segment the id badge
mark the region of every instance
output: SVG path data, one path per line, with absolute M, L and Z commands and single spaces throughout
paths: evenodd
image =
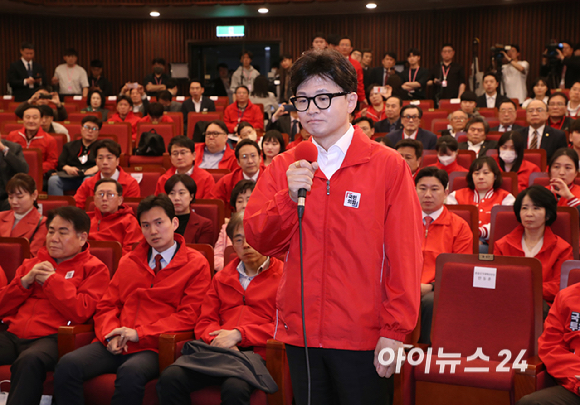
M 448 81 L 444 80 L 441 82 L 441 86 L 445 88 L 446 86 L 447 88 L 447 82 Z
M 88 155 L 83 155 L 79 157 L 79 159 L 80 163 L 84 165 L 88 160 Z
M 68 86 L 68 90 L 69 94 L 71 94 L 73 89 L 72 90 L 72 86 Z

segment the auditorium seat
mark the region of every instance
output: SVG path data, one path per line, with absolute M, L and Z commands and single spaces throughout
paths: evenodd
M 82 127 L 80 122 L 74 122 L 67 120 L 68 121 L 63 121 L 61 124 L 68 130 L 70 139 L 72 140 L 80 138 L 81 131 Z M 78 138 L 75 137 L 78 135 Z
M 544 172 L 534 172 L 536 173 L 531 173 L 529 180 L 529 185 L 538 184 L 544 186 L 548 186 L 550 182 L 550 178 L 548 173 Z M 580 185 L 580 177 L 576 177 L 573 182 L 577 185 Z
M 439 109 L 442 110 L 446 110 L 449 112 L 456 111 L 460 109 L 460 100 L 458 99 L 443 99 L 439 100 Z
M 24 260 L 30 258 L 30 248 L 28 239 L 21 237 L 0 237 L 0 265 L 5 273 L 8 283 L 14 278 L 17 268 L 22 264 Z
M 403 106 L 409 105 L 413 105 L 418 106 L 424 111 L 426 111 L 429 109 L 433 109 L 434 107 L 434 101 L 430 99 L 425 99 L 427 100 L 407 100 L 403 101 Z
M 104 134 L 101 132 L 98 137 L 98 140 L 107 139 L 113 140 L 114 142 L 118 143 L 118 140 L 117 135 L 113 134 Z M 81 139 L 82 136 L 80 132 L 79 133 L 74 135 L 74 137 L 71 136 L 71 140 L 76 140 Z M 124 152 L 122 152 L 122 155 L 126 153 Z M 120 144 L 119 144 L 120 146 L 122 145 Z
M 166 173 L 166 169 L 162 166 L 158 165 L 140 165 L 138 166 L 126 167 L 122 169 L 128 173 L 138 182 L 142 198 L 155 194 L 156 185 L 159 178 Z
M 94 116 L 98 118 L 100 120 L 102 120 L 102 113 L 97 111 L 96 112 L 94 111 L 90 112 L 84 111 L 83 112 L 79 111 L 80 112 L 73 112 L 68 114 L 67 122 L 68 121 L 75 121 L 82 122 L 83 119 L 87 116 Z
M 187 132 L 186 136 L 192 140 L 196 122 L 203 121 L 209 122 L 217 120 L 223 120 L 223 114 L 218 112 L 202 112 L 198 113 L 194 112 L 188 112 L 188 119 Z
M 21 130 L 23 127 L 23 121 L 6 121 L 2 123 L 2 132 L 0 133 L 7 135 L 11 132 L 17 130 Z
M 4 112 L 0 112 L 0 129 L 2 129 L 2 133 L 4 134 L 6 133 L 3 127 L 4 123 L 9 122 L 14 122 L 19 120 L 20 118 L 12 111 L 2 111 Z
M 484 117 L 489 123 L 489 119 L 497 119 L 497 109 L 495 108 L 478 108 L 477 111 L 480 115 Z M 492 127 L 491 123 L 489 127 Z
M 466 221 L 473 234 L 473 254 L 478 254 L 479 250 L 479 225 L 478 212 L 477 208 L 473 205 L 445 205 L 449 211 L 457 215 Z
M 136 217 L 137 213 L 137 208 L 142 198 L 128 197 L 127 197 L 123 199 L 123 204 L 128 207 L 130 207 L 133 211 L 133 213 Z M 95 210 L 94 197 L 95 196 L 90 196 L 89 198 L 88 196 L 85 205 L 85 211 L 87 212 L 91 212 Z
M 223 225 L 224 221 L 225 214 L 225 210 L 224 201 L 217 199 L 196 199 L 195 203 L 191 204 L 191 208 L 199 215 L 211 220 L 213 225 L 213 246 L 216 243 L 219 236 L 219 233 Z
M 188 247 L 200 252 L 208 261 L 210 268 L 210 274 L 213 279 L 214 273 L 214 253 L 213 248 L 211 245 L 205 244 L 188 244 L 190 243 L 186 244 Z
M 573 284 L 580 282 L 580 260 L 568 260 L 562 263 L 561 270 L 561 278 L 560 289 L 563 289 Z
M 434 110 L 429 110 L 425 109 L 422 116 L 421 121 L 420 127 L 428 130 L 432 131 L 432 124 L 434 120 L 439 119 L 446 119 L 448 115 L 448 111 Z
M 117 141 L 121 147 L 122 152 L 128 155 L 132 155 L 132 128 L 130 123 L 126 122 L 105 122 L 102 126 L 100 133 L 100 137 L 106 135 L 116 135 Z
M 540 168 L 541 172 L 546 172 L 546 151 L 543 149 L 524 149 L 524 155 L 523 159 L 534 164 Z M 489 149 L 486 151 L 486 155 L 496 158 L 498 154 L 498 149 Z
M 223 177 L 231 172 L 230 169 L 203 169 L 206 170 L 208 172 L 213 176 L 216 183 Z
M 449 123 L 448 119 L 446 118 L 437 118 L 432 120 L 431 127 L 430 131 L 434 133 L 438 136 L 441 136 L 440 132 L 444 130 L 448 129 Z M 426 128 L 424 125 L 422 126 Z
M 73 103 L 62 103 L 63 108 L 64 107 L 68 114 L 76 113 L 79 109 L 78 105 Z
M 163 123 L 155 124 L 143 122 L 143 123 L 137 123 L 136 145 L 139 146 L 139 141 L 143 132 L 154 132 L 158 134 L 163 138 L 166 149 L 169 144 L 170 140 L 175 136 L 175 123 Z
M 224 251 L 224 267 L 226 266 L 232 261 L 236 260 L 238 257 L 232 244 L 228 246 L 227 245 Z
M 62 152 L 63 148 L 63 147 L 66 142 L 67 144 L 67 135 L 63 134 L 51 133 L 50 134 L 55 140 L 57 144 L 57 153 L 59 157 Z
M 120 242 L 116 241 L 100 241 L 90 240 L 90 234 L 89 237 L 89 249 L 90 253 L 102 261 L 108 268 L 110 273 L 110 277 L 112 278 L 118 268 L 118 264 L 122 256 L 122 246 Z
M 513 404 L 522 396 L 534 391 L 536 387 L 536 365 L 540 363 L 537 357 L 537 341 L 542 331 L 542 265 L 536 258 L 493 257 L 493 260 L 480 260 L 478 255 L 442 254 L 438 257 L 436 270 L 431 352 L 425 355 L 426 348 L 415 348 L 408 355 L 403 367 L 404 405 L 424 404 L 437 405 L 508 403 Z M 495 276 L 485 275 L 494 281 L 485 280 L 495 288 L 484 288 L 473 285 L 485 276 L 475 275 L 476 268 L 494 269 Z M 527 369 L 516 368 L 516 360 L 521 353 L 524 353 L 519 360 L 525 360 L 528 364 Z M 470 372 L 472 367 L 488 367 L 487 371 Z M 498 367 L 505 365 L 504 371 L 498 371 Z M 456 363 L 456 368 L 451 372 L 452 363 Z M 502 350 L 510 351 L 509 357 Z M 425 368 L 428 361 L 430 369 Z
M 23 149 L 24 158 L 28 164 L 29 168 L 28 174 L 35 180 L 37 188 L 39 191 L 43 190 L 43 173 L 42 162 L 43 164 L 42 152 L 40 149 L 34 148 L 28 149 Z
M 580 227 L 578 209 L 571 207 L 557 207 L 557 216 L 556 220 L 551 226 L 553 233 L 562 238 L 572 246 L 574 259 L 579 260 L 579 231 Z M 494 243 L 504 236 L 508 234 L 520 224 L 518 223 L 512 206 L 505 206 L 497 205 L 492 208 L 490 222 L 489 253 L 493 255 L 494 249 Z
M 468 150 L 458 150 L 457 159 L 457 163 L 461 166 L 468 170 L 472 163 L 475 159 L 475 152 Z M 423 156 L 422 163 L 421 167 L 425 167 L 435 165 L 438 161 L 438 156 L 436 150 L 423 150 Z
M 165 111 L 164 114 L 171 118 L 173 121 L 175 125 L 174 130 L 174 136 L 180 135 L 184 135 L 183 130 L 183 123 L 184 121 L 182 112 L 169 112 Z
M 505 172 L 502 175 L 502 183 L 500 187 L 501 188 L 511 193 L 516 197 L 518 193 L 517 185 L 518 187 L 517 178 L 517 173 Z M 467 179 L 466 181 L 467 172 L 453 172 L 449 177 L 449 191 L 450 193 L 456 190 L 467 187 Z
M 14 101 L 14 96 L 10 95 L 2 95 L 4 96 L 0 97 L 0 112 L 2 112 L 2 110 L 7 110 L 10 103 Z
M 46 216 L 49 211 L 55 208 L 65 206 L 75 206 L 76 204 L 74 197 L 69 195 L 59 196 L 55 196 L 44 194 L 39 194 L 37 201 L 39 211 L 42 215 Z

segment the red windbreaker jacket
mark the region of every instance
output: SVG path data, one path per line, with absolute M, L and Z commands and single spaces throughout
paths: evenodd
M 104 241 L 117 241 L 121 243 L 123 250 L 123 255 L 131 252 L 133 244 L 139 242 L 142 238 L 141 228 L 133 212 L 132 208 L 121 205 L 116 212 L 105 216 L 97 209 L 88 213 L 91 223 L 89 235 L 89 240 Z
M 235 156 L 235 152 L 228 146 L 226 146 L 224 151 L 224 155 L 219 163 L 218 169 L 228 169 L 233 172 L 236 169 L 240 167 Z M 205 149 L 205 143 L 198 143 L 195 147 L 195 166 L 198 168 L 203 161 L 203 157 Z
M 190 176 L 196 183 L 197 190 L 195 195 L 195 199 L 207 199 L 211 198 L 211 192 L 215 184 L 215 181 L 212 175 L 203 169 L 202 169 L 194 165 L 194 170 Z M 172 167 L 158 179 L 156 186 L 155 194 L 158 195 L 165 192 L 165 185 L 169 178 L 176 174 L 176 167 Z
M 100 170 L 99 172 L 82 183 L 75 194 L 74 198 L 76 202 L 76 206 L 84 210 L 86 201 L 89 197 L 94 196 L 94 188 L 96 184 L 102 177 Z M 118 182 L 123 186 L 123 197 L 133 197 L 137 198 L 141 197 L 140 187 L 138 183 L 131 175 L 124 171 L 121 167 L 117 167 L 119 174 Z
M 14 210 L 0 212 L 0 236 L 5 237 L 24 237 L 28 239 L 30 243 L 30 252 L 32 257 L 35 257 L 40 248 L 45 246 L 47 233 L 46 222 L 46 218 L 40 215 L 39 211 L 34 207 L 25 217 L 21 219 L 15 227 L 13 226 L 15 219 Z

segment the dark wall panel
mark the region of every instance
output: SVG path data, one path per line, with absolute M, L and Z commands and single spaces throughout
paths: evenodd
M 580 1 L 552 1 L 528 5 L 458 9 L 395 13 L 379 13 L 371 15 L 270 18 L 265 17 L 245 19 L 247 40 L 281 39 L 283 51 L 298 56 L 309 47 L 312 34 L 317 31 L 347 34 L 352 37 L 354 46 L 369 47 L 375 52 L 375 65 L 384 51 L 392 50 L 402 57 L 410 47 L 417 47 L 423 51 L 422 64 L 429 67 L 437 62 L 440 45 L 446 42 L 454 43 L 457 51 L 456 59 L 468 68 L 470 64 L 473 38 L 478 37 L 481 42 L 479 53 L 482 70 L 489 64 L 489 49 L 495 42 L 520 44 L 523 58 L 531 63 L 530 80 L 537 76 L 543 46 L 553 38 L 580 41 L 580 26 L 577 22 L 580 11 Z M 193 40 L 215 41 L 215 25 L 244 24 L 243 19 L 159 20 L 48 18 L 38 16 L 0 15 L 0 35 L 2 42 L 0 57 L 5 66 L 0 72 L 1 93 L 5 92 L 6 72 L 10 62 L 19 58 L 19 43 L 28 39 L 36 44 L 36 60 L 43 64 L 50 77 L 58 63 L 62 63 L 62 51 L 68 47 L 75 47 L 80 55 L 79 64 L 86 68 L 91 58 L 102 58 L 105 64 L 105 73 L 117 88 L 127 81 L 141 81 L 150 70 L 149 63 L 154 56 L 163 56 L 169 62 L 187 62 L 187 42 Z

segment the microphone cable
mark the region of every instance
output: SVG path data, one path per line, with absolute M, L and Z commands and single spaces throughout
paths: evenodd
M 302 323 L 303 334 L 306 363 L 307 379 L 307 405 L 311 405 L 311 382 L 310 367 L 308 350 L 307 343 L 307 339 L 305 323 L 305 315 L 304 292 L 304 282 L 303 259 L 303 235 L 302 218 L 304 211 L 304 206 L 298 206 L 299 232 L 299 239 L 300 261 L 301 292 Z

